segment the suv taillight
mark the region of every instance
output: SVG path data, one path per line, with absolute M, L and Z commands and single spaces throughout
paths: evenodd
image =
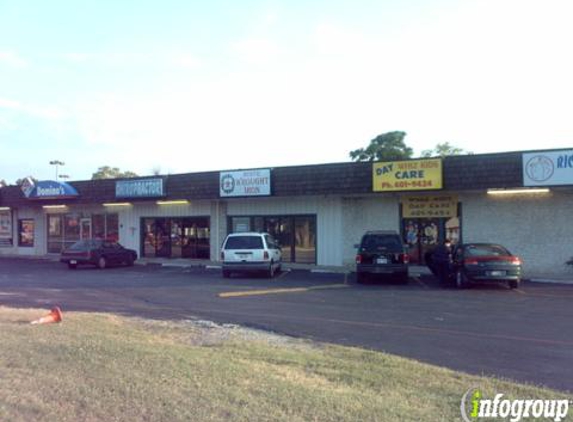
M 409 255 L 407 253 L 404 253 L 400 254 L 400 261 L 405 264 L 408 264 L 409 262 Z
M 358 254 L 356 256 L 356 264 L 361 264 L 362 262 L 362 255 Z
M 224 261 L 225 258 L 224 253 L 225 252 L 221 251 L 220 256 L 221 256 L 221 260 Z
M 268 260 L 269 259 L 269 255 L 268 251 L 264 251 L 264 255 L 263 256 L 265 260 Z

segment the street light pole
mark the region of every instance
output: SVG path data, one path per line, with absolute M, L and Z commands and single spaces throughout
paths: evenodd
M 66 164 L 65 163 L 61 161 L 57 160 L 53 160 L 48 163 L 51 165 L 55 165 L 56 167 L 56 182 L 58 179 L 58 166 L 62 166 Z

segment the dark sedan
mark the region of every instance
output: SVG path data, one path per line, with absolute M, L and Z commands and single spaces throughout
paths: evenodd
M 470 243 L 458 245 L 454 250 L 452 256 L 453 258 L 450 270 L 450 276 L 457 288 L 466 288 L 473 282 L 505 282 L 513 289 L 518 287 L 520 283 L 522 274 L 522 262 L 520 258 L 512 254 L 504 247 L 498 244 L 484 243 Z
M 137 253 L 133 250 L 125 248 L 117 242 L 107 241 L 94 239 L 78 241 L 69 248 L 63 251 L 61 255 L 60 262 L 67 264 L 70 269 L 75 269 L 79 265 L 94 265 L 102 270 L 110 265 L 125 265 L 132 266 L 137 258 Z

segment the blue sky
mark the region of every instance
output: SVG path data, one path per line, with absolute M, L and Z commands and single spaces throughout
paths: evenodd
M 570 20 L 573 8 L 569 1 L 492 0 L 344 1 L 92 1 L 0 1 L 0 178 L 11 182 L 29 174 L 41 179 L 55 178 L 49 160 L 59 159 L 67 164 L 60 171 L 75 180 L 89 179 L 99 166 L 110 165 L 148 175 L 156 168 L 165 173 L 347 161 L 350 150 L 366 145 L 375 135 L 399 129 L 408 133 L 406 141 L 418 153 L 444 141 L 475 152 L 572 147 L 573 59 L 569 53 L 573 30 Z

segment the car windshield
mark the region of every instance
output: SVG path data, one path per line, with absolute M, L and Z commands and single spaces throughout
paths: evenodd
M 484 256 L 506 256 L 511 255 L 506 249 L 499 245 L 469 245 L 465 247 L 465 252 L 467 256 L 477 257 Z
M 361 247 L 364 251 L 371 252 L 383 251 L 388 252 L 401 252 L 402 246 L 400 239 L 396 236 L 367 235 L 363 238 Z
M 101 245 L 101 241 L 95 240 L 83 240 L 75 243 L 69 248 L 70 250 L 79 251 L 83 251 L 100 247 Z
M 229 237 L 226 243 L 225 249 L 263 249 L 263 244 L 261 236 L 233 236 Z

